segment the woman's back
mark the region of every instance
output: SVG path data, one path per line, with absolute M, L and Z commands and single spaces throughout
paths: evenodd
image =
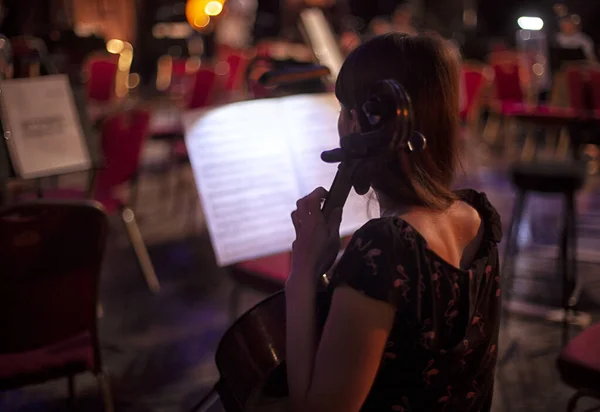
M 455 225 L 440 224 L 437 229 L 455 231 L 456 242 L 447 241 L 453 236 L 436 236 L 435 225 L 418 224 L 428 219 L 411 219 L 419 229 L 397 217 L 384 217 L 370 221 L 356 233 L 334 272 L 331 284 L 332 288 L 345 284 L 375 299 L 393 304 L 397 311 L 393 327 L 390 333 L 377 376 L 362 411 L 391 411 L 471 411 L 489 410 L 491 403 L 500 311 L 500 293 L 497 244 L 502 236 L 499 216 L 483 194 L 470 190 L 456 192 L 458 198 L 475 209 L 482 225 L 467 225 L 469 219 L 477 221 L 476 215 L 469 218 L 469 207 L 459 209 Z M 424 238 L 432 240 L 431 247 Z

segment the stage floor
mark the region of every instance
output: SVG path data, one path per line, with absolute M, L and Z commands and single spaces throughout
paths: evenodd
M 226 271 L 216 266 L 189 168 L 184 167 L 171 182 L 171 193 L 165 190 L 165 175 L 148 171 L 142 175 L 138 205 L 139 222 L 162 286 L 160 294 L 152 295 L 146 287 L 121 223 L 114 218 L 101 281 L 101 299 L 103 315 L 99 322 L 102 351 L 110 378 L 117 411 L 148 412 L 185 411 L 201 398 L 219 377 L 213 362 L 214 351 L 228 324 L 227 306 L 232 283 Z M 494 411 L 563 411 L 573 391 L 560 383 L 554 362 L 560 346 L 560 326 L 515 316 L 502 332 L 500 356 L 516 339 L 519 343 L 516 350 L 498 370 Z M 532 196 L 519 235 L 523 251 L 517 263 L 518 271 L 545 277 L 549 283 L 522 281 L 516 282 L 518 300 L 544 305 L 559 303 L 560 283 L 554 273 L 558 228 L 557 217 L 561 210 L 561 199 Z M 593 247 L 600 237 L 600 179 L 593 177 L 578 199 L 579 222 L 579 273 L 584 276 L 586 293 L 582 303 L 593 315 L 595 321 L 600 320 L 600 249 Z M 67 390 L 66 378 L 41 385 L 0 393 L 0 411 L 59 411 L 65 409 Z M 506 177 L 506 164 L 500 163 L 484 167 L 468 165 L 469 178 L 461 177 L 459 187 L 470 186 L 486 192 L 503 217 L 504 227 L 509 223 L 514 193 Z M 90 374 L 77 378 L 77 411 L 102 411 L 102 403 L 93 378 Z M 264 296 L 254 291 L 243 294 L 242 308 L 248 308 Z M 217 403 L 210 411 L 221 411 Z

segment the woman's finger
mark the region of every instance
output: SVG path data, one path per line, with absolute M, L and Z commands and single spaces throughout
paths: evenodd
M 322 200 L 326 198 L 328 194 L 328 192 L 325 188 L 321 187 L 319 187 L 315 189 L 306 197 L 309 198 L 316 198 L 320 200 Z
M 316 214 L 320 213 L 322 201 L 327 197 L 328 193 L 323 187 L 318 187 L 312 192 L 307 197 L 307 205 L 308 211 L 312 214 Z
M 297 207 L 296 214 L 299 216 L 304 216 L 308 215 L 309 210 L 308 209 L 308 197 L 303 197 L 297 201 L 296 206 Z
M 298 232 L 300 227 L 300 223 L 298 219 L 298 215 L 296 210 L 291 213 L 291 217 L 294 228 L 296 232 Z

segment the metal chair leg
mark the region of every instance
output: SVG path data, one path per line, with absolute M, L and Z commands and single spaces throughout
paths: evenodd
M 570 254 L 569 258 L 570 266 L 570 275 L 571 281 L 575 283 L 574 289 L 569 300 L 569 307 L 573 310 L 575 309 L 579 300 L 583 287 L 582 279 L 577 272 L 577 244 L 578 240 L 577 227 L 577 212 L 574 194 L 570 194 L 567 200 L 567 212 L 569 216 L 570 224 Z
M 572 239 L 574 231 L 572 226 L 574 222 L 574 194 L 570 192 L 565 194 L 565 202 L 563 216 L 563 227 L 560 248 L 560 257 L 559 259 L 562 277 L 562 304 L 564 313 L 563 320 L 563 330 L 562 343 L 564 347 L 569 341 L 569 326 L 572 314 L 572 306 L 571 304 L 573 296 L 570 289 L 575 273 L 572 254 L 573 252 L 571 247 L 574 240 Z
M 524 162 L 531 162 L 535 157 L 537 149 L 537 144 L 535 134 L 535 128 L 530 124 L 526 124 L 525 129 L 526 127 L 526 132 L 524 145 L 521 153 L 520 160 Z
M 160 284 L 156 275 L 146 247 L 138 227 L 133 210 L 126 206 L 121 212 L 121 216 L 137 258 L 144 277 L 149 289 L 154 293 L 157 293 L 160 289 Z
M 499 134 L 502 123 L 502 119 L 498 116 L 494 115 L 490 115 L 487 120 L 482 134 L 485 142 L 489 145 L 493 145 L 497 142 L 498 138 L 498 134 Z
M 522 191 L 519 191 L 515 200 L 513 211 L 506 238 L 506 244 L 502 263 L 501 278 L 504 283 L 504 300 L 507 304 L 511 299 L 513 290 L 514 278 L 514 259 L 518 251 L 518 237 L 519 229 L 526 203 L 526 192 Z M 505 326 L 507 321 L 506 311 L 503 320 Z
M 104 407 L 105 412 L 114 412 L 114 408 L 111 390 L 110 387 L 110 383 L 107 375 L 103 372 L 101 372 L 96 375 L 99 389 L 101 393 L 103 399 Z
M 74 410 L 75 402 L 75 386 L 74 375 L 70 375 L 67 377 L 68 383 L 68 399 L 67 403 L 69 411 L 70 410 Z

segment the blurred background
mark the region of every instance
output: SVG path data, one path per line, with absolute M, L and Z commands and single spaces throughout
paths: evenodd
M 110 217 L 105 251 L 93 265 L 100 287 L 67 281 L 13 289 L 0 287 L 0 340 L 18 334 L 24 323 L 40 324 L 39 334 L 52 335 L 55 325 L 75 322 L 73 315 L 92 308 L 94 315 L 83 323 L 87 339 L 51 349 L 62 354 L 59 360 L 44 353 L 0 344 L 0 411 L 114 410 L 119 411 L 189 411 L 220 378 L 213 356 L 224 330 L 245 310 L 282 286 L 289 270 L 289 252 L 220 267 L 217 263 L 189 157 L 195 156 L 185 142 L 182 114 L 237 102 L 298 94 L 330 93 L 342 58 L 371 36 L 392 32 L 415 33 L 429 30 L 439 32 L 461 60 L 460 144 L 464 170 L 455 184 L 485 191 L 502 216 L 505 235 L 502 245 L 505 313 L 493 411 L 548 411 L 583 410 L 598 405 L 600 374 L 600 302 L 600 192 L 598 181 L 600 102 L 600 1 L 583 0 L 327 0 L 0 0 L 0 83 L 64 74 L 68 79 L 92 162 L 88 170 L 23 178 L 8 145 L 6 117 L 1 118 L 6 138 L 0 144 L 0 206 L 17 207 L 24 200 L 77 198 L 99 200 Z M 288 81 L 267 80 L 265 73 L 287 73 L 294 68 L 303 75 Z M 49 315 L 60 301 L 62 310 L 55 318 L 36 317 L 27 309 L 34 300 L 39 313 Z M 0 280 L 11 269 L 8 252 L 0 255 Z M 575 394 L 589 394 L 572 409 L 566 409 Z M 0 237 L 9 236 L 8 222 L 0 221 Z M 72 229 L 87 233 L 93 218 Z M 584 334 L 574 353 L 569 341 Z M 65 359 L 77 359 L 75 368 L 66 367 Z M 48 271 L 51 264 L 41 262 L 39 270 Z M 218 401 L 210 411 L 224 410 Z M 78 255 L 69 248 L 64 256 Z

